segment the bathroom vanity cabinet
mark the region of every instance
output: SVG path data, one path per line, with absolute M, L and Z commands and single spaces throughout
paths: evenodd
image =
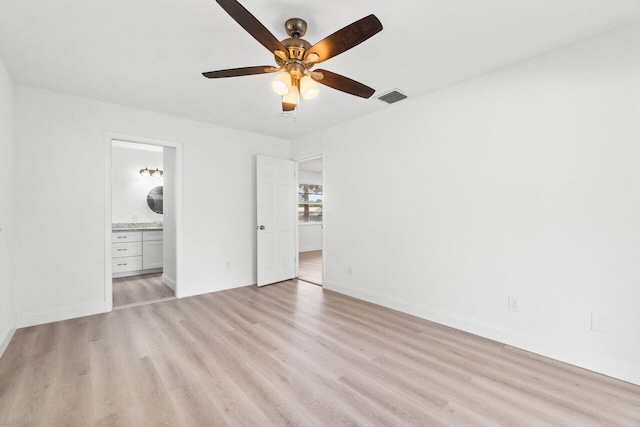
M 145 274 L 162 272 L 163 262 L 163 230 L 140 230 L 128 231 L 114 230 L 112 233 L 112 274 L 114 278 L 124 277 Z

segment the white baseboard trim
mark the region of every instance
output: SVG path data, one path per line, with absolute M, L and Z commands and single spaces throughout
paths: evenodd
M 460 330 L 528 351 L 595 372 L 635 384 L 640 386 L 640 366 L 590 353 L 547 341 L 498 328 L 494 326 L 480 323 L 470 319 L 444 312 L 432 309 L 425 305 L 363 289 L 340 284 L 334 281 L 325 280 L 323 284 L 324 288 L 393 309 Z
M 21 328 L 70 319 L 97 314 L 105 312 L 105 301 L 99 301 L 101 302 L 90 303 L 40 311 L 22 314 L 17 315 L 17 328 Z
M 1 358 L 8 346 L 15 332 L 17 327 L 16 324 L 16 320 L 13 320 L 10 326 L 9 327 L 0 337 L 2 339 L 0 342 L 0 358 Z
M 142 270 L 130 271 L 118 273 L 112 273 L 111 277 L 114 278 L 120 278 L 129 277 L 148 274 L 160 273 L 164 272 L 162 267 L 158 268 Z
M 322 250 L 322 245 L 317 246 L 303 247 L 302 247 L 297 250 L 300 252 L 306 252 L 313 251 Z
M 193 286 L 186 287 L 182 282 L 175 297 L 180 298 L 198 295 L 241 287 L 253 285 L 257 284 L 257 278 L 253 276 L 241 279 L 237 279 L 223 282 L 224 283 L 206 283 L 193 285 Z
M 175 292 L 176 288 L 176 280 L 167 275 L 163 273 L 161 281 Z

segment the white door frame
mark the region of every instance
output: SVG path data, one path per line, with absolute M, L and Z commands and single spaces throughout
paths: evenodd
M 182 258 L 182 195 L 183 143 L 168 141 L 158 139 L 112 132 L 105 132 L 105 197 L 104 228 L 105 244 L 104 248 L 105 268 L 105 312 L 110 312 L 113 308 L 112 283 L 112 237 L 112 178 L 111 174 L 112 168 L 112 141 L 116 140 L 174 148 L 176 152 L 175 177 L 175 201 L 176 239 L 176 261 L 175 294 L 177 298 L 181 298 Z
M 301 162 L 321 157 L 322 159 L 322 176 L 323 198 L 323 211 L 322 234 L 322 281 L 321 286 L 324 286 L 325 276 L 326 257 L 325 236 L 325 227 L 327 218 L 324 204 L 326 192 L 325 185 L 325 167 L 326 163 L 325 154 L 325 150 L 308 153 L 293 159 L 296 163 L 295 168 L 295 191 L 298 192 L 299 176 L 299 171 L 298 164 Z M 297 226 L 295 230 L 296 232 L 296 257 L 295 274 L 297 278 L 299 274 L 299 227 Z M 296 219 L 297 217 L 297 202 L 296 204 Z

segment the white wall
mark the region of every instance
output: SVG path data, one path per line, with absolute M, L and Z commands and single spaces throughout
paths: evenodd
M 312 223 L 308 223 L 306 224 L 299 224 L 298 229 L 298 248 L 299 252 L 313 251 L 322 249 L 323 234 L 322 231 L 322 224 Z M 322 173 L 300 170 L 299 169 L 298 182 L 302 184 L 307 184 L 322 185 Z M 302 166 L 303 163 L 299 165 Z
M 176 148 L 163 147 L 163 159 L 164 171 L 163 180 L 164 184 L 163 193 L 163 274 L 162 278 L 164 283 L 175 290 L 176 282 L 176 228 L 175 205 L 175 180 Z
M 145 167 L 163 170 L 163 152 L 144 151 L 119 147 L 113 147 L 112 152 L 112 223 L 138 223 L 163 221 L 163 215 L 156 213 L 149 208 L 147 201 L 148 192 L 155 187 L 163 185 L 163 177 L 145 177 L 140 175 L 139 171 Z
M 105 132 L 112 132 L 184 143 L 183 180 L 183 271 L 179 284 L 181 293 L 187 295 L 255 283 L 255 154 L 288 158 L 291 144 L 287 141 L 174 117 L 23 86 L 16 84 L 16 228 L 20 238 L 16 245 L 17 309 L 19 325 L 26 325 L 97 312 L 104 309 L 105 245 Z M 225 270 L 225 262 L 231 262 L 231 270 Z
M 13 159 L 15 147 L 14 138 L 14 93 L 12 80 L 0 57 L 0 357 L 4 351 L 12 335 L 15 324 L 14 297 L 13 292 L 14 278 L 13 263 L 14 265 L 13 246 L 14 227 L 13 214 L 14 193 L 13 189 L 14 165 Z
M 298 224 L 298 234 L 299 244 L 298 248 L 299 252 L 304 252 L 322 250 L 322 244 L 323 238 L 322 231 L 322 224 L 315 224 L 310 223 L 306 224 Z
M 322 185 L 322 173 L 302 170 L 299 170 L 299 176 L 298 181 L 302 184 L 307 184 Z
M 353 295 L 640 384 L 640 140 L 640 25 L 635 25 L 419 98 L 407 100 L 374 114 L 293 142 L 293 158 L 325 149 L 325 189 L 330 196 L 325 204 L 325 287 Z M 607 315 L 606 334 L 590 330 L 591 312 Z M 520 296 L 523 305 L 520 313 L 507 311 L 507 296 Z

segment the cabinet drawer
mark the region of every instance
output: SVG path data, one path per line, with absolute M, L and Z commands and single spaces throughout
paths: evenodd
M 131 232 L 116 232 L 112 233 L 112 242 L 138 242 L 142 240 L 142 232 L 138 231 Z
M 143 231 L 143 241 L 154 241 L 163 240 L 163 231 L 161 230 L 155 230 L 153 231 Z
M 139 256 L 142 255 L 142 242 L 128 242 L 124 243 L 112 243 L 112 257 L 115 258 L 135 256 Z
M 128 257 L 116 258 L 112 260 L 112 273 L 118 273 L 130 271 L 142 270 L 142 256 L 135 256 L 133 257 Z

